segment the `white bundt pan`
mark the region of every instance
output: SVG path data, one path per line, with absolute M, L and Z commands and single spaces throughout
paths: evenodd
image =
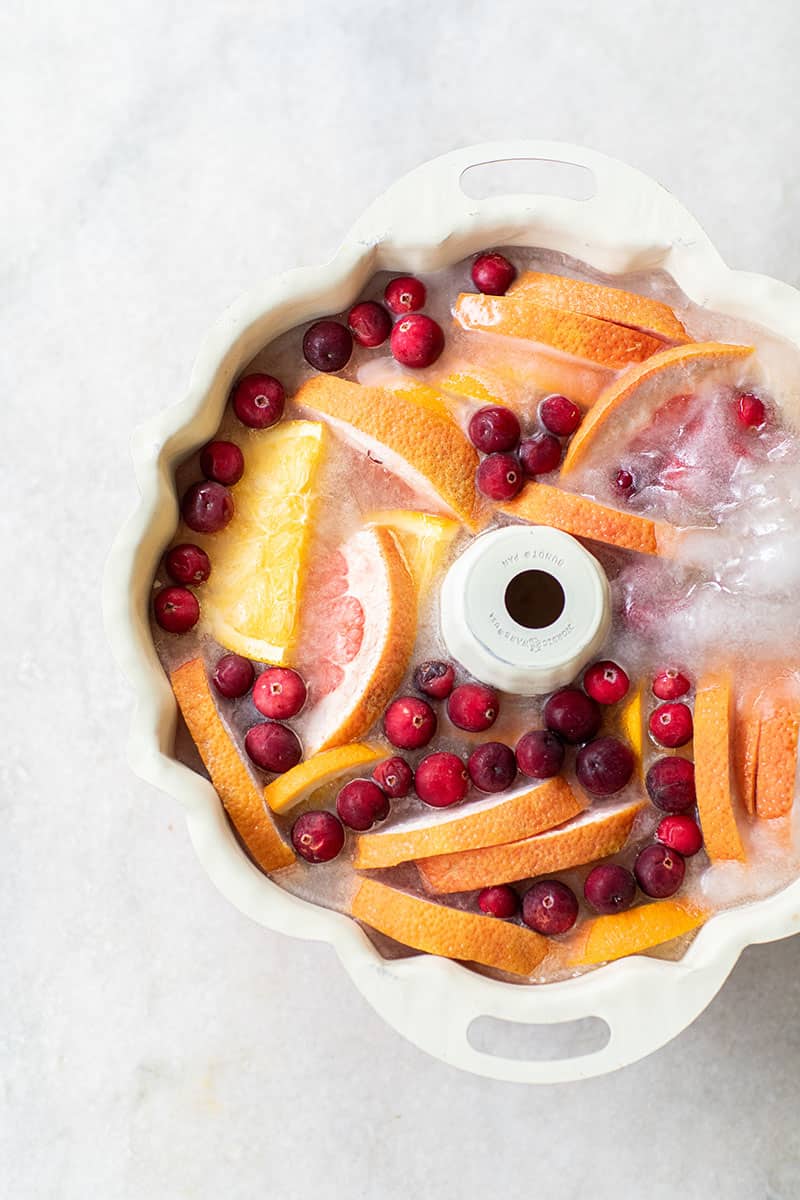
M 104 597 L 106 628 L 114 651 L 137 696 L 128 753 L 136 774 L 177 798 L 184 807 L 195 851 L 219 890 L 245 914 L 276 932 L 330 942 L 361 993 L 398 1032 L 441 1061 L 481 1075 L 509 1081 L 546 1083 L 598 1076 L 644 1057 L 680 1033 L 703 1011 L 722 985 L 746 945 L 784 938 L 800 927 L 800 880 L 769 898 L 713 916 L 679 962 L 631 956 L 569 981 L 526 987 L 490 979 L 457 963 L 422 954 L 386 962 L 353 919 L 296 898 L 258 871 L 239 848 L 212 785 L 173 757 L 176 704 L 153 647 L 147 619 L 152 577 L 177 523 L 178 508 L 172 472 L 178 463 L 212 437 L 218 427 L 232 382 L 262 346 L 297 324 L 349 307 L 376 270 L 429 271 L 450 265 L 488 246 L 531 245 L 564 252 L 608 274 L 663 267 L 695 303 L 758 323 L 800 344 L 800 293 L 777 280 L 730 270 L 691 215 L 661 185 L 618 161 L 569 144 L 521 141 L 467 147 L 423 165 L 395 183 L 356 223 L 331 263 L 280 274 L 233 304 L 207 336 L 194 367 L 187 397 L 137 430 L 132 447 L 142 502 L 116 538 L 106 571 Z M 603 1019 L 610 1031 L 606 1045 L 589 1053 L 536 1061 L 497 1056 L 474 1048 L 467 1035 L 473 1022 L 482 1015 L 529 1025 L 550 1025 L 590 1017 Z M 461 188 L 462 175 L 473 166 L 512 160 L 576 164 L 592 174 L 595 194 L 585 201 L 543 194 L 505 195 L 474 201 Z

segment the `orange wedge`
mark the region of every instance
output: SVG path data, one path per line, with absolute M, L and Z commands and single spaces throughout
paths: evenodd
M 590 919 L 582 925 L 575 940 L 577 953 L 571 960 L 572 965 L 591 965 L 610 961 L 641 952 L 679 937 L 698 927 L 705 921 L 707 914 L 694 906 L 673 900 L 667 899 L 639 905 L 624 912 Z
M 344 775 L 369 766 L 385 755 L 385 749 L 379 746 L 356 742 L 323 751 L 302 762 L 274 779 L 264 790 L 264 798 L 271 809 L 279 813 L 285 813 L 310 797 L 314 792 Z
M 593 810 L 557 828 L 510 843 L 443 855 L 417 862 L 417 867 L 427 890 L 434 893 L 460 892 L 563 870 L 617 853 L 626 842 L 638 813 L 645 807 L 645 801 L 637 801 L 615 810 Z
M 691 340 L 674 312 L 668 305 L 652 298 L 609 286 L 576 280 L 568 277 L 530 271 L 522 273 L 509 290 L 508 295 L 523 295 L 537 303 L 627 326 L 676 343 L 685 343 Z
M 744 860 L 745 856 L 734 813 L 730 782 L 730 683 L 727 677 L 702 679 L 699 683 L 694 708 L 694 743 L 695 777 L 698 811 L 706 851 L 712 862 L 723 860 Z
M 577 797 L 565 780 L 556 777 L 516 796 L 479 807 L 454 819 L 427 826 L 413 825 L 385 832 L 362 834 L 357 840 L 354 866 L 358 869 L 384 868 L 415 859 L 444 854 L 449 857 L 459 851 L 471 851 L 477 847 L 492 846 L 560 824 L 583 810 L 585 802 Z
M 562 477 L 572 471 L 587 454 L 601 428 L 607 427 L 612 417 L 623 407 L 634 408 L 643 425 L 648 415 L 663 399 L 663 391 L 657 386 L 648 389 L 647 396 L 641 389 L 646 384 L 668 383 L 668 373 L 675 368 L 677 385 L 685 384 L 685 370 L 711 371 L 729 362 L 743 359 L 753 353 L 754 347 L 719 343 L 691 343 L 659 351 L 645 362 L 625 372 L 602 392 L 573 437 L 561 466 Z
M 755 814 L 755 799 L 756 775 L 761 727 L 761 718 L 756 712 L 752 711 L 737 718 L 734 725 L 734 773 L 740 798 L 747 813 L 751 816 Z
M 800 730 L 800 709 L 796 702 L 788 704 L 774 715 L 763 720 L 760 726 L 755 793 L 755 811 L 759 818 L 772 819 L 784 816 L 791 811 L 794 801 L 798 747 L 798 734 Z
M 362 879 L 349 908 L 352 916 L 389 937 L 412 948 L 448 958 L 471 961 L 523 976 L 530 975 L 545 956 L 549 947 L 548 939 L 517 924 L 457 909 L 410 895 L 370 879 Z
M 472 293 L 461 293 L 454 307 L 454 315 L 463 328 L 502 335 L 552 347 L 562 353 L 616 370 L 645 360 L 663 347 L 663 341 L 643 332 L 592 317 L 533 302 L 524 294 L 512 296 L 494 296 Z
M 335 376 L 318 374 L 302 385 L 294 398 L 298 404 L 328 417 L 332 427 L 352 442 L 370 451 L 391 471 L 400 476 L 422 495 L 443 506 L 471 529 L 477 528 L 474 477 L 478 462 L 477 453 L 458 426 L 434 407 L 390 388 L 365 386 Z
M 186 663 L 171 673 L 170 681 L 186 724 L 221 800 L 237 832 L 258 866 L 267 873 L 291 865 L 295 860 L 294 853 L 280 836 L 264 803 L 260 788 L 256 785 L 223 724 L 209 686 L 205 668 L 201 659 L 197 658 Z
M 499 506 L 501 512 L 532 524 L 551 526 L 574 535 L 653 555 L 668 547 L 671 530 L 668 526 L 631 513 L 609 508 L 587 498 L 551 485 L 530 481 L 516 499 Z

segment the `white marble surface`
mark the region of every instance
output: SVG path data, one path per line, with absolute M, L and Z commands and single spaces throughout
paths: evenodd
M 428 1196 L 666 1197 L 788 1200 L 800 1196 L 800 1155 L 796 1119 L 800 1065 L 800 941 L 750 949 L 719 998 L 688 1033 L 653 1057 L 606 1080 L 534 1090 L 470 1078 L 427 1058 L 388 1031 L 353 990 L 329 949 L 265 933 L 218 897 L 194 860 L 176 803 L 133 778 L 122 759 L 131 698 L 109 659 L 100 622 L 100 577 L 108 543 L 136 499 L 127 448 L 133 426 L 181 394 L 199 338 L 222 306 L 265 273 L 325 256 L 364 203 L 407 167 L 454 146 L 506 135 L 548 136 L 585 142 L 628 159 L 666 182 L 697 213 L 732 264 L 800 281 L 797 57 L 800 25 L 795 3 L 585 1 L 370 0 L 244 0 L 167 4 L 151 0 L 60 0 L 52 5 L 6 0 L 0 11 L 0 251 L 2 255 L 3 573 L 0 607 L 6 642 L 0 765 L 1 1044 L 0 1175 L 8 1198 L 135 1200 Z

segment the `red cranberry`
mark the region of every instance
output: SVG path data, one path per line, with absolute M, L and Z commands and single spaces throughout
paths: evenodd
M 451 664 L 438 660 L 428 660 L 417 667 L 414 673 L 414 686 L 426 695 L 436 699 L 444 699 L 449 696 L 453 688 L 455 680 L 455 671 Z
M 355 830 L 362 831 L 368 830 L 377 822 L 385 819 L 389 812 L 389 800 L 379 786 L 372 781 L 364 779 L 356 779 L 349 782 L 339 791 L 336 802 L 337 815 L 345 825 Z
M 589 872 L 584 884 L 584 897 L 595 911 L 602 914 L 611 914 L 628 909 L 633 902 L 636 892 L 636 882 L 632 873 L 620 864 L 599 864 Z
M 292 768 L 300 761 L 302 754 L 300 743 L 293 731 L 286 726 L 275 722 L 264 722 L 250 728 L 245 737 L 245 749 L 252 761 L 263 770 L 280 774 Z
M 629 679 L 625 671 L 611 660 L 604 660 L 592 665 L 585 673 L 583 683 L 585 689 L 589 696 L 601 704 L 608 705 L 616 703 L 626 695 L 629 689 Z
M 424 307 L 426 299 L 426 289 L 422 281 L 410 276 L 393 278 L 387 285 L 384 294 L 385 303 L 392 312 L 399 315 L 416 311 Z
M 621 495 L 627 498 L 634 494 L 636 490 L 635 479 L 631 472 L 623 468 L 618 471 L 613 481 L 614 489 Z
M 510 409 L 500 406 L 489 405 L 480 409 L 471 416 L 468 428 L 468 435 L 473 445 L 480 451 L 486 454 L 513 450 L 519 442 L 521 430 L 518 419 Z
M 183 498 L 181 509 L 183 519 L 187 526 L 196 532 L 209 533 L 217 532 L 225 528 L 232 518 L 234 511 L 234 504 L 229 492 L 224 486 L 213 481 L 192 484 Z
M 244 472 L 244 459 L 241 449 L 234 443 L 227 441 L 212 441 L 203 448 L 200 455 L 200 467 L 206 478 L 227 486 L 232 486 L 240 480 Z
M 657 743 L 668 748 L 675 748 L 683 746 L 691 740 L 693 735 L 693 723 L 691 711 L 685 703 L 667 703 L 659 706 L 654 710 L 649 719 L 649 731 Z
M 517 773 L 516 759 L 513 750 L 502 742 L 487 742 L 477 747 L 470 755 L 467 766 L 470 777 L 474 785 L 480 790 L 487 793 L 501 792 L 511 785 Z
M 198 584 L 208 580 L 211 570 L 210 561 L 205 551 L 193 544 L 184 543 L 171 548 L 165 557 L 165 567 L 169 575 L 177 582 L 184 584 Z
M 404 696 L 393 701 L 387 709 L 384 718 L 384 731 L 391 744 L 401 749 L 416 749 L 428 744 L 436 732 L 437 717 L 428 703 L 413 696 Z
M 242 377 L 235 386 L 231 398 L 234 411 L 238 419 L 249 428 L 262 429 L 270 427 L 279 421 L 283 414 L 285 402 L 285 392 L 282 384 L 270 374 L 256 373 Z
M 182 587 L 172 586 L 160 590 L 154 597 L 154 610 L 157 623 L 166 631 L 178 634 L 184 633 L 193 628 L 199 618 L 200 609 L 198 601 L 192 592 Z
M 514 498 L 522 488 L 524 480 L 519 463 L 511 453 L 493 453 L 482 460 L 476 474 L 476 483 L 480 492 L 488 498 L 497 501 L 507 501 Z
M 436 321 L 426 315 L 414 313 L 404 317 L 395 325 L 391 333 L 390 344 L 393 356 L 401 364 L 412 369 L 421 369 L 432 365 L 439 357 L 444 347 L 444 333 Z
M 509 918 L 515 916 L 519 907 L 519 902 L 517 894 L 509 885 L 495 885 L 483 889 L 478 895 L 478 905 L 483 913 L 499 918 Z
M 761 428 L 766 422 L 766 409 L 764 403 L 756 396 L 750 393 L 746 393 L 739 396 L 737 408 L 737 419 L 740 425 L 746 428 Z
M 308 328 L 303 338 L 302 348 L 304 357 L 311 366 L 322 372 L 335 372 L 345 367 L 351 357 L 353 346 L 353 338 L 348 328 L 337 321 L 327 319 L 316 322 Z
M 499 707 L 499 698 L 496 692 L 487 686 L 479 684 L 463 684 L 454 689 L 447 701 L 447 711 L 451 722 L 459 728 L 471 732 L 481 732 L 491 727 L 497 718 Z
M 563 766 L 565 755 L 564 745 L 552 731 L 535 729 L 530 731 L 522 736 L 516 745 L 516 757 L 519 770 L 528 777 L 539 779 L 547 779 L 558 775 Z
M 545 879 L 536 882 L 524 895 L 522 903 L 522 918 L 525 924 L 540 934 L 552 936 L 564 933 L 571 929 L 577 919 L 579 906 L 577 898 L 571 888 L 559 880 Z
M 377 765 L 373 771 L 373 778 L 387 795 L 393 798 L 398 798 L 406 796 L 413 786 L 414 776 L 412 769 L 404 759 L 398 756 L 394 756 Z
M 582 786 L 593 796 L 606 797 L 614 794 L 622 789 L 629 781 L 634 771 L 635 761 L 633 753 L 629 747 L 615 738 L 607 735 L 590 742 L 579 751 L 576 758 L 576 775 Z
M 366 301 L 353 306 L 348 315 L 348 324 L 355 340 L 359 345 L 369 348 L 373 348 L 384 343 L 389 336 L 392 326 L 391 318 L 384 307 L 379 303 L 372 301 Z
M 485 294 L 494 295 L 504 295 L 517 275 L 516 269 L 511 262 L 502 255 L 496 252 L 488 252 L 480 255 L 474 261 L 471 272 L 472 281 L 479 290 Z
M 680 853 L 664 845 L 656 844 L 648 846 L 641 850 L 635 862 L 634 871 L 639 886 L 646 895 L 655 898 L 665 898 L 674 894 L 681 886 L 685 873 L 685 861 Z
M 560 465 L 562 450 L 560 440 L 550 433 L 537 433 L 521 442 L 519 448 L 519 458 L 525 474 L 530 477 L 546 474 L 556 469 Z
M 544 720 L 548 728 L 571 744 L 578 744 L 589 740 L 595 736 L 599 729 L 601 721 L 601 712 L 595 701 L 577 688 L 568 688 L 557 691 L 549 698 L 544 709 Z
M 676 755 L 657 759 L 648 770 L 645 781 L 646 789 L 653 804 L 666 813 L 680 813 L 696 805 L 695 774 L 693 762 Z
M 457 755 L 447 752 L 435 752 L 422 759 L 417 768 L 415 775 L 415 790 L 418 796 L 424 803 L 434 807 L 448 807 L 463 800 L 469 788 L 469 777 L 464 763 Z
M 338 855 L 344 845 L 345 835 L 343 826 L 335 815 L 326 811 L 310 811 L 302 814 L 294 823 L 291 833 L 292 842 L 297 853 L 310 863 L 320 863 L 330 861 Z
M 293 717 L 303 708 L 307 695 L 306 686 L 300 675 L 290 668 L 276 667 L 269 667 L 258 677 L 253 690 L 253 701 L 259 712 L 268 717 L 282 719 Z
M 546 429 L 551 433 L 561 437 L 569 437 L 576 431 L 582 420 L 582 413 L 580 408 L 566 397 L 562 395 L 551 395 L 543 400 L 539 409 L 539 416 Z
M 697 823 L 691 816 L 677 814 L 667 816 L 662 819 L 657 827 L 656 836 L 661 843 L 678 852 L 685 857 L 691 857 L 699 851 L 704 843 L 701 831 Z
M 686 694 L 690 690 L 691 684 L 687 677 L 675 669 L 666 669 L 658 674 L 653 681 L 652 690 L 656 697 L 661 700 L 675 700 Z
M 253 664 L 246 658 L 237 654 L 223 655 L 217 662 L 212 677 L 213 682 L 218 692 L 223 696 L 230 699 L 238 698 L 246 694 L 252 685 L 254 677 L 254 671 Z

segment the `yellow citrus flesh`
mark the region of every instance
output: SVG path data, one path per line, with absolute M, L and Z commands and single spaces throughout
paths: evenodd
M 367 524 L 391 529 L 400 544 L 412 575 L 420 603 L 426 599 L 432 584 L 438 575 L 460 527 L 458 522 L 450 518 L 418 511 L 397 509 L 374 512 L 367 517 Z

